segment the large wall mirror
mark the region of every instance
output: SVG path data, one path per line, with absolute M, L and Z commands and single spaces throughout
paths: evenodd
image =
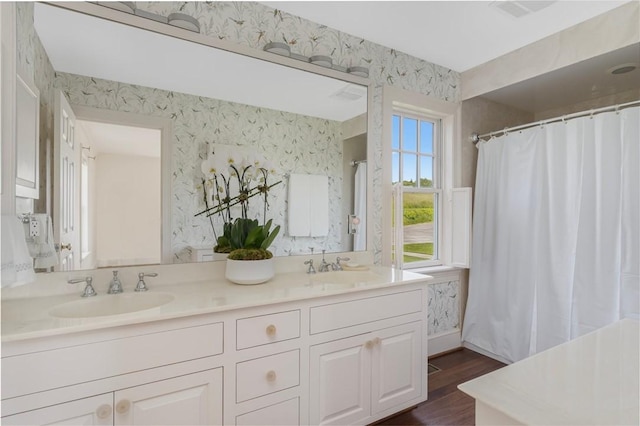
M 270 190 L 268 216 L 283 229 L 271 248 L 276 256 L 302 255 L 323 250 L 331 253 L 366 249 L 366 180 L 356 174 L 366 173 L 368 89 L 355 78 L 340 79 L 246 56 L 50 4 L 33 4 L 33 28 L 54 72 L 34 71 L 55 92 L 53 110 L 66 100 L 71 111 L 66 115 L 75 115 L 74 133 L 78 154 L 77 207 L 69 214 L 77 214 L 76 250 L 61 269 L 88 269 L 140 264 L 192 262 L 214 245 L 214 229 L 219 233 L 223 222 L 216 217 L 194 216 L 205 208 L 201 165 L 218 146 L 226 146 L 239 160 L 248 155 L 270 162 L 273 172 L 269 183 L 281 182 Z M 288 180 L 293 173 L 328 176 L 328 231 L 320 236 L 290 236 L 287 223 L 290 209 L 296 209 L 296 200 L 290 198 Z M 60 189 L 49 181 L 51 197 Z M 55 139 L 55 135 L 44 135 L 40 140 Z M 91 11 L 103 6 L 85 5 Z M 55 156 L 51 161 L 55 176 Z M 53 209 L 54 223 L 57 209 Z

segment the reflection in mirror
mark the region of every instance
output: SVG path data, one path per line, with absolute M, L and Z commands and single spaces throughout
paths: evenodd
M 209 259 L 215 241 L 209 218 L 194 215 L 204 209 L 201 165 L 215 145 L 230 145 L 239 153 L 250 152 L 272 163 L 278 180 L 284 181 L 269 193 L 269 217 L 283 228 L 271 248 L 276 256 L 307 254 L 311 248 L 336 252 L 366 249 L 366 177 L 366 167 L 367 87 L 264 61 L 44 4 L 32 4 L 36 49 L 43 49 L 43 69 L 34 73 L 53 91 L 60 91 L 73 108 L 105 112 L 105 117 L 113 117 L 113 113 L 161 118 L 168 121 L 171 134 L 166 166 L 162 165 L 160 173 L 166 185 L 162 186 L 161 232 L 152 239 L 161 242 L 162 262 L 185 262 Z M 94 201 L 103 197 L 90 177 L 100 174 L 99 165 L 108 152 L 104 148 L 87 150 L 83 164 L 87 201 L 79 197 L 81 230 L 95 230 L 79 237 L 77 256 L 86 259 L 89 251 L 94 258 L 75 267 L 85 268 L 117 266 L 140 263 L 156 263 L 152 256 L 139 253 L 101 255 L 102 237 L 112 232 L 92 222 L 100 210 Z M 320 175 L 328 177 L 328 230 L 321 236 L 291 236 L 288 230 L 288 212 L 297 207 L 288 201 L 288 177 L 293 174 Z M 129 206 L 122 194 L 119 204 L 120 210 L 138 223 L 154 222 L 147 208 Z M 152 174 L 142 171 L 142 156 L 135 160 L 118 159 L 114 162 L 123 169 L 125 162 L 139 165 L 132 177 L 117 176 L 132 184 Z M 131 229 L 119 241 L 120 246 L 137 245 L 150 240 Z M 357 169 L 364 185 L 356 188 Z M 143 199 L 147 190 L 137 189 L 138 198 Z M 92 120 L 117 125 L 112 119 Z M 19 19 L 30 20 L 28 13 L 21 13 Z M 110 130 L 94 131 L 102 136 Z
M 77 119 L 76 124 L 76 140 L 83 147 L 80 186 L 80 222 L 82 228 L 80 234 L 80 260 L 82 269 L 128 265 L 156 264 L 161 262 L 161 130 L 121 125 Z

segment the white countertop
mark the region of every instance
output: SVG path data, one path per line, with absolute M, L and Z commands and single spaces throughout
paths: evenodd
M 55 318 L 48 313 L 51 309 L 64 303 L 80 300 L 81 290 L 70 294 L 54 294 L 43 297 L 31 297 L 2 300 L 2 342 L 7 342 L 126 325 L 197 315 L 272 304 L 389 287 L 429 280 L 433 277 L 384 267 L 371 266 L 369 271 L 376 275 L 376 279 L 365 282 L 341 283 L 323 282 L 323 273 L 312 275 L 296 272 L 278 274 L 269 282 L 258 285 L 238 285 L 230 283 L 223 278 L 161 285 L 154 285 L 152 280 L 148 282 L 150 288 L 149 293 L 156 292 L 168 293 L 174 296 L 174 300 L 162 306 L 132 313 L 89 318 Z M 115 296 L 101 293 L 97 296 L 86 299 L 110 298 Z M 131 292 L 133 287 L 125 287 L 125 292 Z
M 524 424 L 555 425 L 605 425 L 640 424 L 640 351 L 639 346 L 640 326 L 637 320 L 626 319 L 613 324 L 483 376 L 459 385 L 459 389 L 492 408 Z

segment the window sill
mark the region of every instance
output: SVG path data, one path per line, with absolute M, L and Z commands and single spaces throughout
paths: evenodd
M 405 271 L 429 275 L 434 274 L 449 272 L 454 272 L 462 270 L 463 268 L 454 267 L 450 266 L 438 265 L 440 266 L 432 266 L 412 268 L 404 268 Z

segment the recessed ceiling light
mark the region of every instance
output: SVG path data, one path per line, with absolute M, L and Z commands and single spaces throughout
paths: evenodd
M 328 56 L 322 55 L 314 55 L 309 58 L 309 62 L 313 64 L 329 68 L 333 67 L 332 66 L 332 58 Z
M 168 24 L 178 27 L 198 33 L 200 32 L 200 26 L 199 21 L 195 18 L 189 15 L 183 13 L 179 13 L 175 12 L 168 15 Z
M 277 42 L 269 42 L 264 46 L 263 50 L 272 53 L 284 56 L 291 56 L 291 51 L 289 45 L 285 43 Z
M 369 69 L 365 67 L 359 66 L 352 66 L 354 67 L 349 67 L 347 70 L 348 73 L 362 77 L 368 78 L 369 74 Z
M 638 65 L 634 63 L 627 63 L 623 64 L 617 65 L 607 70 L 607 74 L 608 73 L 615 75 L 618 75 L 628 73 L 633 71 L 636 70 Z

